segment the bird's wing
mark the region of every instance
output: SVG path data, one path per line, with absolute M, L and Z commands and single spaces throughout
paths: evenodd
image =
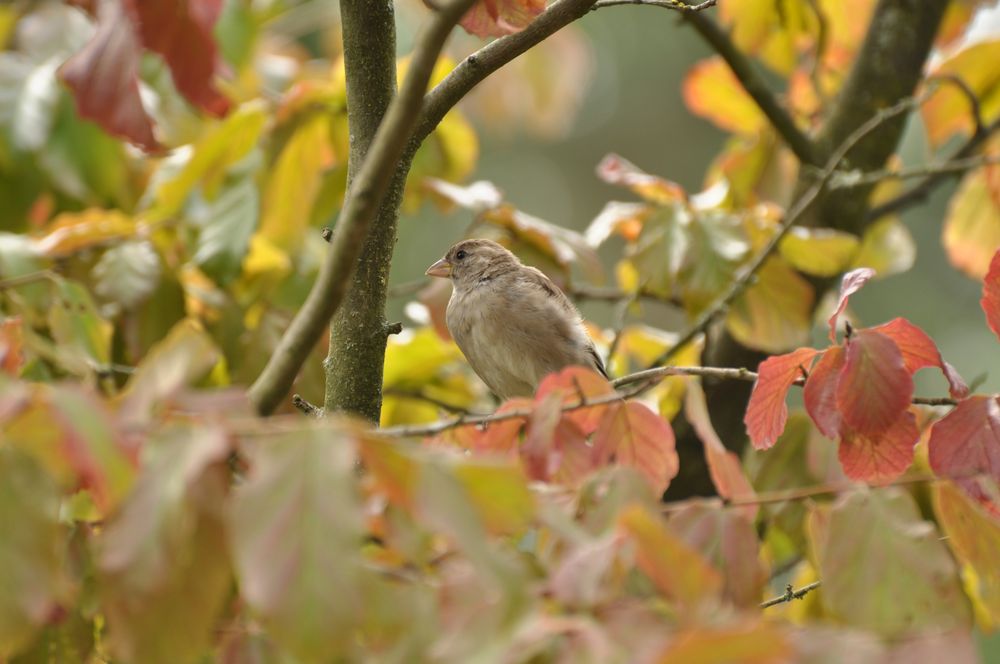
M 563 292 L 546 275 L 536 268 L 525 265 L 521 270 L 519 276 L 527 285 L 542 292 L 550 298 L 556 305 L 560 309 L 573 320 L 580 320 L 580 314 L 575 306 Z M 607 379 L 609 379 L 605 366 L 591 339 L 587 335 L 586 340 L 586 352 L 592 359 L 594 368 Z

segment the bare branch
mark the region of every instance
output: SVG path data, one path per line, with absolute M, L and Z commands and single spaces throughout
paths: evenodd
M 830 189 L 836 189 L 862 187 L 879 183 L 886 180 L 900 180 L 918 178 L 937 175 L 956 175 L 988 165 L 1000 164 L 1000 155 L 988 155 L 980 155 L 933 164 L 897 169 L 886 169 L 864 173 L 853 171 L 838 171 L 831 180 Z
M 672 347 L 653 362 L 653 367 L 664 364 L 674 357 L 683 347 L 705 332 L 715 319 L 726 311 L 733 302 L 747 289 L 756 274 L 775 250 L 782 239 L 792 226 L 799 222 L 825 189 L 827 184 L 850 150 L 867 135 L 886 122 L 910 110 L 921 103 L 925 97 L 909 97 L 877 113 L 855 130 L 833 153 L 818 178 L 802 196 L 791 206 L 778 230 L 744 269 L 740 276 L 733 281 L 728 290 L 700 315 L 696 321 L 679 339 Z
M 302 307 L 281 339 L 261 374 L 249 389 L 248 395 L 255 408 L 262 414 L 269 414 L 286 395 L 304 361 L 343 300 L 370 226 L 390 183 L 394 170 L 414 132 L 432 70 L 450 32 L 474 0 L 454 0 L 433 15 L 417 40 L 408 73 L 399 93 L 392 101 L 348 194 L 329 250 L 321 267 L 319 275 Z
M 415 151 L 417 146 L 429 135 L 451 109 L 480 82 L 500 68 L 556 32 L 589 12 L 596 0 L 558 0 L 539 15 L 522 31 L 496 39 L 466 58 L 426 95 L 421 116 L 413 135 L 409 149 Z
M 870 209 L 867 214 L 867 221 L 874 221 L 886 215 L 898 212 L 922 202 L 939 186 L 962 172 L 943 172 L 930 174 L 922 181 L 896 197 Z M 990 136 L 1000 131 L 1000 117 L 988 124 L 983 131 L 972 135 L 961 148 L 956 151 L 945 163 L 954 163 L 975 155 L 984 144 Z
M 292 404 L 299 410 L 306 415 L 317 418 L 323 417 L 323 409 L 316 406 L 303 398 L 298 394 L 294 394 L 292 397 Z
M 758 373 L 745 368 L 692 367 L 666 366 L 640 371 L 611 381 L 612 386 L 616 388 L 616 392 L 592 398 L 582 397 L 564 406 L 562 411 L 567 412 L 593 406 L 603 405 L 636 396 L 668 376 L 688 376 L 752 382 L 758 378 Z M 532 408 L 526 407 L 485 415 L 464 415 L 421 425 L 390 427 L 377 431 L 382 435 L 397 437 L 413 437 L 434 435 L 453 428 L 464 426 L 481 426 L 496 422 L 517 419 L 527 419 L 533 412 Z M 946 397 L 914 397 L 911 402 L 916 405 L 953 406 L 957 404 L 957 400 Z M 413 396 L 446 407 L 444 403 L 408 393 L 397 396 Z M 806 382 L 800 378 L 793 384 L 800 387 Z
M 786 587 L 786 592 L 782 595 L 763 602 L 759 605 L 762 609 L 788 602 L 798 599 L 802 599 L 805 595 L 821 586 L 821 581 L 816 581 L 805 586 L 795 591 L 790 583 Z
M 652 6 L 684 12 L 698 12 L 708 9 L 717 5 L 717 0 L 705 0 L 697 4 L 689 4 L 680 0 L 600 0 L 594 4 L 593 9 L 623 5 L 645 5 Z

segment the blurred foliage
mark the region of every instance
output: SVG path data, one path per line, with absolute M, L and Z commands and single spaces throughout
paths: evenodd
M 1000 534 L 994 480 L 1000 480 L 1000 406 L 994 397 L 973 396 L 946 415 L 911 410 L 912 372 L 931 365 L 950 371 L 927 334 L 899 318 L 828 347 L 760 368 L 767 404 L 753 411 L 773 448 L 737 457 L 715 433 L 699 384 L 672 375 L 626 403 L 597 375 L 574 368 L 546 379 L 533 399 L 508 401 L 490 426 L 448 426 L 454 414 L 488 412 L 495 404 L 465 364 L 442 323 L 448 284 L 402 284 L 412 325 L 388 341 L 383 427 L 445 423 L 429 435 L 388 434 L 346 419 L 253 416 L 241 390 L 257 376 L 314 280 L 325 248 L 318 228 L 334 224 L 345 194 L 349 132 L 336 15 L 322 2 L 303 0 L 51 0 L 0 5 L 0 532 L 0 658 L 6 661 L 113 662 L 512 661 L 830 661 L 906 661 L 946 650 L 956 662 L 973 657 L 972 626 L 991 631 L 1000 623 L 995 553 Z M 614 375 L 639 371 L 676 345 L 680 335 L 648 324 L 649 311 L 664 307 L 683 323 L 706 311 L 772 239 L 792 198 L 797 164 L 722 60 L 712 56 L 691 68 L 680 90 L 689 109 L 729 135 L 696 192 L 611 154 L 596 165 L 597 180 L 621 189 L 582 233 L 527 213 L 489 181 L 469 182 L 479 159 L 479 138 L 469 116 L 501 133 L 564 136 L 599 62 L 584 33 L 570 27 L 492 77 L 424 142 L 409 175 L 402 212 L 470 210 L 468 234 L 496 238 L 575 297 L 614 301 L 614 329 L 589 328 Z M 914 261 L 914 242 L 898 218 L 886 217 L 859 236 L 828 228 L 794 228 L 725 314 L 724 325 L 741 344 L 773 354 L 807 344 L 830 307 L 817 303 L 817 283 L 866 266 L 878 279 L 907 271 Z M 718 14 L 737 46 L 786 84 L 785 103 L 801 128 L 818 128 L 856 57 L 873 0 L 720 0 Z M 963 40 L 977 2 L 954 2 L 929 74 L 939 79 L 921 117 L 932 147 L 965 139 L 998 112 L 997 39 Z M 950 204 L 942 239 L 952 263 L 986 285 L 986 318 L 996 331 L 1000 200 L 996 165 L 971 169 Z M 720 499 L 662 507 L 656 500 L 679 472 L 671 421 L 682 411 L 701 439 Z M 545 5 L 535 0 L 483 0 L 464 21 L 478 35 L 506 35 L 525 26 Z M 318 346 L 298 378 L 295 390 L 314 402 L 323 394 L 322 349 Z M 820 578 L 824 585 L 788 609 L 758 609 L 764 598 Z M 785 393 L 820 352 L 805 399 L 810 417 L 785 405 Z M 403 36 L 427 16 L 419 2 L 399 2 Z M 677 350 L 676 365 L 696 367 L 702 363 L 700 338 Z M 908 486 L 843 492 L 848 478 Z M 965 94 L 946 77 L 959 77 L 980 100 L 978 125 Z M 901 186 L 886 180 L 871 195 L 874 203 L 896 196 Z M 433 84 L 454 68 L 459 52 L 438 62 Z M 961 479 L 922 485 L 928 470 Z M 846 187 L 860 175 L 848 170 L 833 179 Z

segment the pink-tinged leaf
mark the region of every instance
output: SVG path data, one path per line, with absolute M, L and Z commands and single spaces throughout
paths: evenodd
M 986 317 L 987 324 L 996 336 L 1000 339 L 1000 249 L 993 256 L 984 280 L 982 297 L 980 303 Z
M 580 366 L 570 366 L 556 373 L 547 375 L 541 382 L 536 392 L 535 403 L 540 403 L 551 394 L 559 393 L 563 405 L 574 405 L 580 403 L 581 399 L 588 400 L 613 394 L 615 390 L 608 380 L 594 371 Z M 609 407 L 606 403 L 595 406 L 576 409 L 564 413 L 563 417 L 572 420 L 586 436 L 595 431 L 604 411 Z
M 219 60 L 212 30 L 222 9 L 223 0 L 124 0 L 133 20 L 137 24 L 142 41 L 146 48 L 161 54 L 169 67 L 176 87 L 191 103 L 216 116 L 223 116 L 230 109 L 230 102 L 215 87 L 212 81 Z
M 123 138 L 149 151 L 158 150 L 161 146 L 154 137 L 152 123 L 140 100 L 138 77 L 140 50 L 139 36 L 117 0 L 104 0 L 100 5 L 97 31 L 89 42 L 62 66 L 60 75 L 72 91 L 79 115 L 95 122 L 110 134 Z
M 968 395 L 969 390 L 963 379 L 951 365 L 944 361 L 934 341 L 920 328 L 903 318 L 897 318 L 889 322 L 869 329 L 892 339 L 896 344 L 902 354 L 906 369 L 912 374 L 925 367 L 939 367 L 948 381 L 950 394 L 953 398 L 960 399 Z
M 810 372 L 805 384 L 803 397 L 806 410 L 822 434 L 828 438 L 835 439 L 839 437 L 841 420 L 836 401 L 836 389 L 844 363 L 845 355 L 843 345 L 828 348 Z
M 529 420 L 527 433 L 519 451 L 528 478 L 540 481 L 552 481 L 574 485 L 596 467 L 593 452 L 586 442 L 586 436 L 574 422 L 563 415 L 561 395 L 558 390 L 548 393 L 536 406 Z
M 858 268 L 845 274 L 842 279 L 840 291 L 837 304 L 834 311 L 828 320 L 830 331 L 830 340 L 835 343 L 836 337 L 837 321 L 841 313 L 845 310 L 850 296 L 857 291 L 876 274 L 874 270 L 870 268 Z
M 687 388 L 685 400 L 685 415 L 703 444 L 711 478 L 720 496 L 729 500 L 754 497 L 755 493 L 744 471 L 739 456 L 726 448 L 712 425 L 701 383 L 691 382 Z M 756 517 L 757 505 L 746 505 L 740 509 L 740 514 L 752 523 Z
M 803 375 L 803 368 L 807 370 L 814 357 L 820 351 L 810 348 L 800 348 L 788 354 L 770 357 L 759 364 L 758 377 L 753 388 L 744 419 L 750 439 L 756 449 L 767 449 L 774 444 L 783 431 L 788 415 L 788 410 L 785 401 L 787 393 L 792 384 Z
M 838 451 L 839 458 L 846 475 L 852 479 L 873 483 L 884 483 L 899 477 L 912 463 L 914 456 L 914 448 L 920 436 L 914 415 L 908 411 L 904 411 L 896 423 L 880 433 L 868 435 L 848 429 L 843 431 Z
M 675 183 L 642 171 L 635 165 L 616 154 L 608 154 L 601 160 L 596 170 L 598 177 L 609 184 L 624 186 L 648 201 L 663 205 L 687 201 L 687 196 L 682 187 Z
M 545 9 L 545 0 L 479 0 L 466 14 L 459 23 L 467 32 L 480 37 L 498 37 L 518 32 L 526 27 Z
M 928 447 L 930 465 L 936 474 L 951 479 L 973 497 L 996 512 L 1000 512 L 1000 505 L 994 503 L 989 491 L 985 490 L 977 475 L 981 474 L 994 483 L 994 489 L 1000 482 L 1000 404 L 997 397 L 974 396 L 960 402 L 950 413 L 934 424 L 931 430 Z
M 901 352 L 892 339 L 872 330 L 861 330 L 853 335 L 847 345 L 845 361 L 836 390 L 837 407 L 844 422 L 859 433 L 870 435 L 885 431 L 896 422 L 909 405 L 913 392 L 913 379 L 906 367 Z
M 674 435 L 669 423 L 644 405 L 637 402 L 621 402 L 611 406 L 605 411 L 592 442 L 595 456 L 600 461 L 611 457 L 620 465 L 634 467 L 646 478 L 655 493 L 663 493 L 680 468 Z

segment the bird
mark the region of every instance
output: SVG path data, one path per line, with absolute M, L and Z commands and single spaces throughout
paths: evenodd
M 532 396 L 544 376 L 569 366 L 578 365 L 591 369 L 608 378 L 605 366 L 583 324 L 580 313 L 566 295 L 540 270 L 523 264 L 514 254 L 496 242 L 485 239 L 466 239 L 452 246 L 443 257 L 426 270 L 427 276 L 450 278 L 453 288 L 446 312 L 445 322 L 451 335 L 475 372 L 496 396 L 502 399 Z

